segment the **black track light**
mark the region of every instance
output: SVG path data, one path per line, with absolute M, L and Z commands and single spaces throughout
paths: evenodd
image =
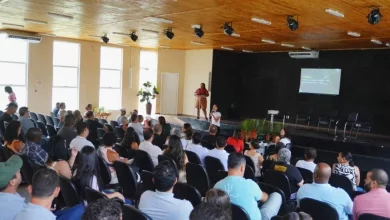
M 369 24 L 374 25 L 378 24 L 381 21 L 382 15 L 380 12 L 379 8 L 376 8 L 372 10 L 371 11 L 368 15 L 367 17 L 368 21 Z
M 132 32 L 130 35 L 131 40 L 134 42 L 136 42 L 138 40 L 138 36 L 134 33 L 136 32 Z
M 172 28 L 167 28 L 169 29 L 164 30 L 164 33 L 167 38 L 171 40 L 172 38 L 173 40 L 174 34 L 172 31 Z
M 107 44 L 109 41 L 109 37 L 108 39 L 107 35 L 105 35 L 100 38 L 104 41 L 103 42 Z
M 194 33 L 198 38 L 202 38 L 204 34 L 203 29 L 202 31 L 202 27 L 198 28 L 194 28 Z
M 299 28 L 299 24 L 298 21 L 293 18 L 293 16 L 288 16 L 287 19 L 287 25 L 291 31 L 294 31 L 298 29 Z
M 222 28 L 224 29 L 224 33 L 229 36 L 231 36 L 234 32 L 234 30 L 232 26 L 232 22 L 228 23 L 230 22 L 226 22 L 223 26 Z

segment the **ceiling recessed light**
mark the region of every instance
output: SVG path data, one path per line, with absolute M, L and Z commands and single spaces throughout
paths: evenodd
M 118 35 L 122 35 L 127 36 L 130 34 L 119 32 L 112 32 L 112 34 Z
M 57 17 L 65 19 L 72 20 L 73 18 L 73 16 L 69 15 L 62 14 L 53 12 L 48 12 L 48 15 L 53 17 Z
M 331 9 L 326 9 L 325 12 L 326 12 L 337 17 L 344 18 L 344 14 L 341 13 L 341 12 Z
M 191 41 L 192 44 L 199 45 L 204 45 L 204 43 L 195 41 Z
M 145 19 L 145 20 L 150 22 L 161 23 L 172 24 L 173 22 L 174 21 L 163 18 L 152 17 L 148 17 L 146 18 Z
M 29 23 L 42 24 L 48 24 L 48 22 L 46 21 L 36 20 L 34 19 L 24 18 L 24 21 Z
M 253 51 L 249 50 L 244 50 L 246 49 L 242 50 L 242 52 L 249 53 L 253 53 Z
M 159 34 L 161 32 L 157 31 L 148 29 L 141 29 L 141 31 L 155 34 Z
M 233 32 L 230 36 L 236 37 L 240 37 L 240 34 L 234 33 Z
M 383 43 L 379 40 L 375 39 L 371 39 L 371 42 L 376 44 L 380 45 Z
M 221 49 L 228 50 L 232 51 L 234 49 L 232 48 L 221 46 Z
M 12 26 L 24 28 L 24 25 L 9 23 L 7 23 L 3 22 L 2 25 L 5 26 Z
M 351 31 L 350 30 L 347 34 L 350 36 L 356 37 L 360 37 L 361 36 L 360 33 Z
M 267 39 L 262 39 L 261 41 L 265 43 L 274 44 L 275 44 L 275 41 Z
M 172 48 L 170 46 L 162 45 L 160 45 L 159 48 Z
M 390 43 L 387 42 L 386 45 L 388 47 L 390 47 Z
M 288 47 L 296 47 L 294 45 L 285 43 L 282 43 L 281 46 Z
M 264 19 L 254 17 L 250 19 L 254 22 L 260 23 L 266 25 L 271 25 L 271 22 Z
M 302 49 L 307 50 L 311 50 L 311 48 L 303 46 L 302 45 Z

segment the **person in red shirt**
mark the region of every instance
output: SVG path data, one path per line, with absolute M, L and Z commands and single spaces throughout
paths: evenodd
M 207 105 L 207 98 L 209 95 L 209 93 L 207 89 L 206 88 L 204 83 L 201 83 L 201 87 L 196 90 L 194 94 L 196 98 L 195 99 L 195 107 L 197 110 L 197 119 L 201 118 L 200 117 L 200 110 L 201 108 L 203 112 L 206 120 L 207 120 L 207 115 L 206 111 Z
M 244 143 L 242 139 L 240 137 L 240 130 L 238 129 L 236 129 L 233 134 L 233 136 L 228 138 L 226 143 L 228 144 L 226 145 L 232 145 L 235 149 L 237 153 L 243 153 L 244 147 Z

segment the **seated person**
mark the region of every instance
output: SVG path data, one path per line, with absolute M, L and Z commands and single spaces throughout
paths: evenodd
M 13 119 L 12 115 L 15 114 L 16 110 L 18 109 L 18 105 L 14 102 L 12 102 L 8 104 L 6 109 L 5 109 L 6 111 L 1 114 L 0 119 L 0 129 L 2 134 L 5 135 L 5 127 L 4 122 L 8 122 L 9 123 L 14 120 Z
M 116 145 L 120 150 L 121 148 L 121 152 L 117 152 L 123 157 L 127 157 L 125 158 L 131 159 L 135 157 L 136 151 L 137 150 L 139 149 L 140 141 L 138 136 L 134 129 L 132 127 L 128 127 L 124 135 L 124 137 L 120 145 Z
M 229 153 L 226 152 L 224 148 L 225 148 L 226 144 L 226 140 L 225 138 L 220 136 L 221 137 L 217 137 L 216 144 L 216 148 L 213 149 L 209 151 L 207 156 L 210 156 L 219 159 L 223 165 L 226 171 L 228 170 L 227 166 L 227 162 L 229 154 Z
M 72 140 L 69 146 L 72 150 L 72 148 L 76 148 L 79 152 L 83 147 L 88 146 L 94 147 L 93 143 L 87 140 L 86 138 L 88 137 L 89 133 L 89 127 L 87 123 L 85 122 L 79 121 L 81 122 L 76 123 L 75 126 L 76 131 L 78 135 L 77 137 Z
M 228 194 L 224 191 L 219 189 L 213 188 L 206 192 L 206 194 L 203 200 L 203 202 L 208 204 L 210 205 L 214 205 L 221 208 L 231 214 L 231 202 Z
M 27 107 L 20 107 L 19 110 L 19 119 L 17 119 L 21 122 L 22 128 L 22 132 L 25 134 L 27 134 L 28 129 L 36 127 L 35 123 L 34 123 L 30 117 L 29 110 Z
M 332 186 L 328 183 L 331 175 L 331 169 L 329 165 L 325 163 L 318 163 L 315 170 L 313 175 L 314 181 L 312 184 L 306 184 L 301 187 L 298 191 L 297 195 L 298 207 L 300 200 L 305 198 L 309 198 L 323 202 L 327 203 L 334 208 L 338 213 L 340 220 L 348 220 L 348 215 L 352 214 L 353 203 L 350 197 L 344 190 L 340 188 L 336 188 Z
M 25 202 L 25 198 L 21 197 L 17 192 L 19 186 L 22 181 L 20 170 L 23 164 L 22 160 L 18 155 L 13 155 L 5 162 L 0 162 L 0 214 L 0 219 L 9 220 L 13 220 L 20 211 L 27 207 L 27 203 Z
M 244 143 L 242 139 L 241 138 L 241 133 L 239 129 L 236 129 L 233 134 L 233 136 L 228 138 L 227 141 L 227 145 L 232 145 L 235 149 L 237 153 L 242 153 L 244 149 Z
M 138 116 L 136 114 L 132 114 L 131 117 L 131 122 L 128 126 L 133 128 L 138 135 L 139 138 L 141 142 L 144 141 L 143 130 L 142 124 L 138 123 Z
M 168 136 L 168 138 L 166 140 L 165 144 L 167 145 L 168 143 L 169 137 L 174 135 L 180 138 L 182 145 L 183 149 L 185 149 L 186 148 L 188 143 L 186 139 L 182 137 L 182 131 L 178 128 L 177 127 L 173 127 L 170 132 L 170 136 Z
M 255 171 L 255 177 L 260 177 L 261 175 L 260 171 L 261 167 L 262 164 L 264 160 L 263 156 L 256 151 L 260 147 L 258 141 L 256 140 L 252 140 L 250 143 L 250 150 L 245 151 L 244 155 L 249 156 L 253 162 L 255 167 L 253 168 L 255 168 L 254 173 Z
M 72 177 L 71 168 L 72 170 L 77 154 L 78 154 L 78 150 L 74 148 L 71 150 L 71 154 L 70 157 L 68 161 L 63 160 L 59 160 L 49 155 L 48 159 L 46 162 L 46 167 L 55 171 L 60 175 L 68 179 L 71 179 Z
M 182 130 L 182 134 L 181 138 L 185 140 L 186 141 L 185 145 L 182 146 L 185 147 L 190 143 L 192 143 L 192 136 L 194 131 L 193 130 L 191 124 L 187 123 L 186 122 L 183 126 Z
M 126 114 L 126 109 L 125 108 L 121 108 L 120 110 L 120 114 L 117 118 L 116 120 L 118 124 L 121 124 L 122 123 L 122 119 L 125 118 L 127 119 Z
M 163 151 L 163 155 L 172 158 L 176 164 L 179 174 L 178 182 L 185 183 L 187 182 L 186 177 L 186 171 L 185 167 L 188 162 L 188 159 L 186 153 L 185 153 L 181 144 L 181 139 L 177 136 L 172 134 L 169 138 L 168 143 L 168 147 Z
M 66 143 L 66 148 L 69 148 L 71 141 L 77 137 L 77 134 L 74 128 L 74 126 L 76 122 L 76 117 L 72 114 L 73 115 L 67 114 L 69 115 L 66 115 L 64 120 L 64 124 L 57 134 L 58 135 L 64 139 L 65 139 Z
M 291 155 L 291 151 L 285 148 L 283 148 L 279 150 L 278 155 L 278 161 L 274 162 L 269 169 L 280 172 L 284 174 L 288 177 L 290 184 L 291 190 L 292 196 L 291 194 L 291 199 L 295 199 L 295 194 L 298 190 L 298 188 L 302 186 L 304 181 L 302 176 L 298 169 L 294 166 L 290 164 Z
M 124 135 L 128 127 L 128 119 L 126 117 L 122 117 L 120 124 L 120 125 L 114 128 L 116 134 L 118 134 L 119 139 L 120 137 L 124 137 Z
M 368 172 L 365 181 L 365 188 L 368 192 L 359 196 L 355 197 L 354 201 L 353 210 L 353 219 L 358 220 L 359 216 L 366 213 L 375 215 L 390 219 L 390 206 L 389 208 L 390 200 L 390 193 L 386 189 L 388 182 L 388 175 L 384 170 L 380 169 L 373 169 Z
M 163 148 L 163 146 L 165 142 L 164 136 L 163 138 L 162 133 L 162 128 L 160 124 L 156 124 L 153 128 L 154 134 L 154 136 L 152 144 L 157 146 L 161 148 L 162 150 Z
M 226 210 L 223 209 L 213 204 L 204 203 L 200 203 L 202 204 L 197 205 L 192 211 L 189 218 L 191 220 L 232 220 L 232 214 Z
M 284 145 L 291 144 L 291 140 L 288 138 L 289 134 L 288 136 L 288 132 L 287 128 L 283 128 L 280 132 L 280 143 L 281 141 Z
M 208 154 L 209 150 L 201 145 L 201 134 L 198 132 L 194 132 L 192 138 L 192 143 L 187 145 L 188 146 L 184 149 L 190 151 L 191 151 L 197 154 L 199 157 L 203 167 L 205 167 L 205 158 Z
M 282 197 L 277 193 L 273 193 L 269 195 L 266 193 L 261 191 L 260 187 L 252 180 L 243 178 L 245 170 L 246 162 L 244 155 L 236 153 L 230 153 L 228 160 L 228 176 L 215 184 L 214 188 L 222 190 L 229 194 L 230 199 L 232 203 L 242 207 L 249 215 L 250 219 L 261 220 L 269 220 L 273 217 L 276 216 L 279 210 L 282 203 Z M 259 209 L 258 207 L 258 201 L 260 201 L 264 204 Z
M 87 137 L 87 140 L 93 143 L 97 146 L 98 146 L 98 131 L 97 133 L 98 128 L 102 128 L 103 129 L 104 127 L 99 121 L 95 120 L 94 114 L 93 111 L 87 111 L 86 114 L 85 113 L 87 119 L 86 121 L 87 125 L 88 123 L 89 133 Z
M 315 162 L 314 164 L 314 159 L 316 158 L 317 154 L 316 149 L 309 147 L 305 149 L 304 157 L 305 155 L 305 160 L 301 160 L 297 161 L 296 165 L 294 166 L 301 168 L 309 170 L 313 173 L 316 166 Z
M 99 199 L 87 205 L 81 220 L 122 220 L 122 209 L 120 203 L 119 203 L 114 200 L 100 199 Z
M 192 205 L 189 201 L 174 198 L 173 192 L 173 188 L 177 181 L 177 176 L 175 169 L 176 169 L 171 162 L 167 161 L 163 161 L 155 167 L 153 181 L 156 188 L 155 192 L 149 190 L 144 192 L 141 196 L 139 204 L 139 210 L 146 214 L 154 220 L 180 220 L 189 219 L 190 212 L 194 209 Z
M 8 125 L 5 131 L 4 138 L 4 147 L 0 148 L 0 162 L 5 162 L 13 155 L 20 152 L 24 145 L 23 141 L 18 140 L 19 135 L 20 137 L 21 129 L 21 123 L 18 121 L 11 121 Z
M 355 165 L 353 161 L 352 154 L 349 152 L 340 152 L 337 157 L 338 163 L 334 164 L 332 169 L 333 173 L 340 175 L 346 176 L 352 182 L 353 188 L 356 191 L 364 191 L 360 187 L 356 187 L 360 185 L 360 172 L 359 168 Z
M 170 124 L 166 122 L 165 117 L 163 116 L 159 116 L 158 119 L 159 123 L 162 127 L 162 136 L 163 134 L 164 138 L 167 138 L 169 135 L 170 137 L 171 128 Z
M 28 157 L 31 162 L 44 166 L 45 166 L 45 162 L 47 161 L 48 155 L 44 149 L 42 148 L 40 144 L 42 140 L 42 131 L 38 128 L 30 128 L 27 133 L 26 135 L 26 139 L 27 141 L 23 148 L 20 152 L 20 154 L 24 154 Z
M 142 150 L 148 153 L 150 156 L 153 162 L 154 166 L 157 166 L 158 162 L 158 155 L 162 155 L 162 151 L 159 147 L 152 144 L 153 138 L 153 132 L 151 128 L 147 128 L 143 131 L 143 135 L 142 135 L 145 139 L 139 146 L 139 150 Z
M 201 141 L 206 144 L 207 142 L 207 145 L 211 145 L 209 146 L 204 146 L 207 147 L 209 149 L 215 148 L 215 146 L 217 135 L 216 137 L 217 130 L 217 126 L 213 125 L 211 125 L 209 130 L 209 134 L 207 134 L 203 137 Z

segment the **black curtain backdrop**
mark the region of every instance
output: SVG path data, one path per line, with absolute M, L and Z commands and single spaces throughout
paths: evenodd
M 212 97 L 211 104 L 217 103 L 224 119 L 239 119 L 251 117 L 258 118 L 265 118 L 268 109 L 274 109 L 291 114 L 290 122 L 295 121 L 295 114 L 312 110 L 313 116 L 311 124 L 316 126 L 319 114 L 327 114 L 332 111 L 338 110 L 341 119 L 347 119 L 349 112 L 358 112 L 360 120 L 366 121 L 373 115 L 373 133 L 390 134 L 390 129 L 387 125 L 390 121 L 390 50 L 364 50 L 342 51 L 321 51 L 318 59 L 291 59 L 287 53 L 239 53 L 227 51 L 214 50 L 213 57 L 212 86 Z M 338 68 L 342 70 L 341 77 L 340 94 L 336 96 L 309 94 L 298 94 L 301 68 Z

